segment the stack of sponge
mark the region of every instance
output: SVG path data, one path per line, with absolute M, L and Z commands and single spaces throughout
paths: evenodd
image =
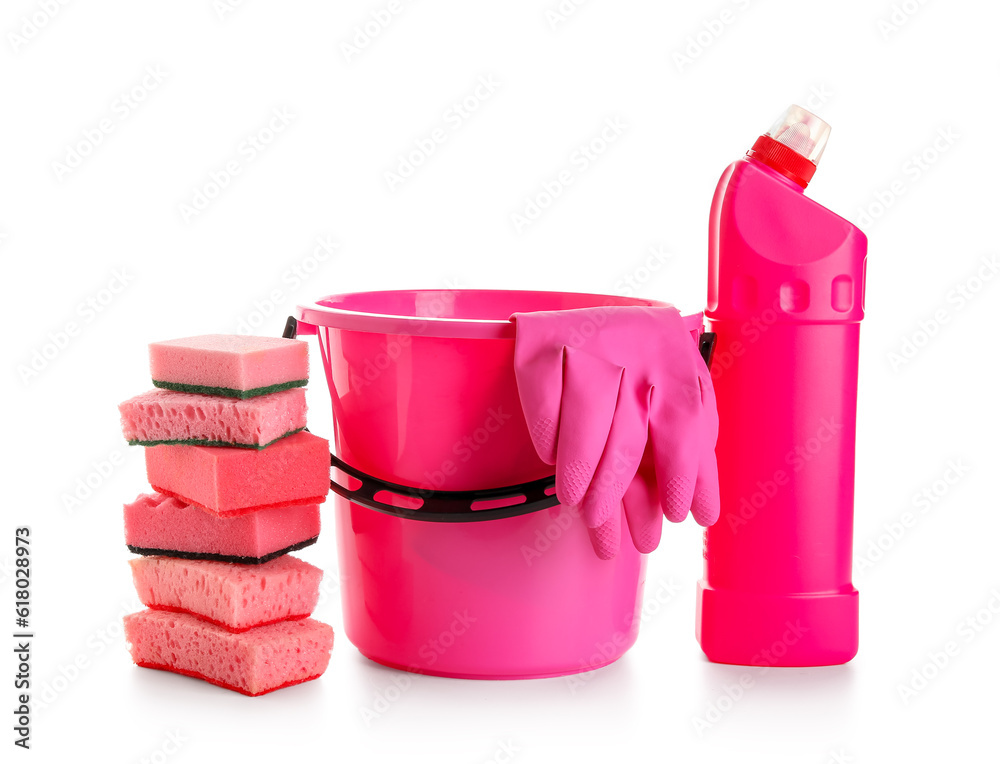
M 125 506 L 125 535 L 129 551 L 143 556 L 131 561 L 134 583 L 146 610 L 125 617 L 125 632 L 136 664 L 191 676 L 249 695 L 257 695 L 319 677 L 327 667 L 334 634 L 329 626 L 309 618 L 317 602 L 322 571 L 286 553 L 314 544 L 320 531 L 319 505 L 329 492 L 329 447 L 327 441 L 306 431 L 305 385 L 308 379 L 308 345 L 298 340 L 228 335 L 209 335 L 150 344 L 150 358 L 154 389 L 120 404 L 123 433 L 130 444 L 145 446 L 147 477 L 154 491 Z

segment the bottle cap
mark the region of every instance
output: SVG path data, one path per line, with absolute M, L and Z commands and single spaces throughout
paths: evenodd
M 760 136 L 748 152 L 748 156 L 764 163 L 804 188 L 812 178 L 826 145 L 831 129 L 830 125 L 811 112 L 797 105 L 791 105 L 765 134 Z

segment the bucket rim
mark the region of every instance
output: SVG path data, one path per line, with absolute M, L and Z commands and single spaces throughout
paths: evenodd
M 515 339 L 515 324 L 508 318 L 501 319 L 461 318 L 446 316 L 416 316 L 355 310 L 322 303 L 341 301 L 356 297 L 378 295 L 420 295 L 454 300 L 456 295 L 478 295 L 485 298 L 492 296 L 571 297 L 586 301 L 589 297 L 594 304 L 589 307 L 618 306 L 675 307 L 671 304 L 649 298 L 584 292 L 567 292 L 543 290 L 447 289 L 414 289 L 410 290 L 371 290 L 327 295 L 313 302 L 297 305 L 295 315 L 298 321 L 311 326 L 374 333 L 445 338 L 496 339 Z M 702 313 L 683 317 L 691 331 L 701 327 Z

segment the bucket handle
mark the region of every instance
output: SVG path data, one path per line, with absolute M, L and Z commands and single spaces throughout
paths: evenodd
M 445 491 L 415 488 L 378 479 L 351 466 L 331 453 L 331 466 L 355 480 L 359 485 L 350 487 L 331 479 L 331 490 L 351 502 L 382 513 L 402 518 L 428 522 L 479 522 L 509 518 L 532 513 L 559 504 L 555 491 L 555 477 L 551 476 L 531 482 L 506 487 L 467 491 Z M 292 339 L 298 336 L 298 320 L 289 316 L 282 337 Z
M 353 478 L 360 484 L 353 489 L 331 479 L 331 490 L 351 502 L 382 513 L 413 520 L 433 522 L 477 522 L 502 519 L 528 514 L 559 504 L 554 490 L 555 480 L 554 476 L 509 487 L 468 491 L 445 491 L 413 488 L 378 479 L 352 467 L 331 453 L 331 466 Z M 380 497 L 390 498 L 419 506 L 402 506 Z

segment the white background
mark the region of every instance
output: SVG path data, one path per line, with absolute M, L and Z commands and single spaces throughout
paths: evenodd
M 981 258 L 996 257 L 998 4 L 990 2 L 618 2 L 591 0 L 558 20 L 553 2 L 400 2 L 304 2 L 52 3 L 9 0 L 1 12 L 0 256 L 3 262 L 5 451 L 0 632 L 9 634 L 14 526 L 32 526 L 36 693 L 56 697 L 34 714 L 33 755 L 40 761 L 267 761 L 284 760 L 487 762 L 643 760 L 780 762 L 996 760 L 1000 627 L 1000 573 L 997 561 L 996 337 L 1000 280 Z M 719 175 L 791 101 L 814 109 L 835 127 L 809 195 L 862 225 L 870 239 L 858 434 L 855 582 L 862 594 L 861 650 L 845 667 L 751 671 L 752 687 L 734 702 L 725 698 L 748 669 L 707 663 L 694 638 L 694 585 L 700 574 L 700 529 L 691 522 L 669 527 L 650 561 L 646 618 L 634 650 L 578 687 L 563 679 L 489 683 L 406 676 L 366 662 L 341 633 L 331 513 L 321 542 L 301 556 L 328 570 L 328 593 L 316 614 L 338 631 L 330 669 L 320 681 L 255 699 L 132 665 L 120 636 L 120 615 L 136 609 L 121 528 L 121 504 L 145 489 L 141 454 L 121 441 L 116 403 L 148 388 L 146 342 L 237 328 L 250 321 L 260 333 L 277 334 L 295 302 L 350 290 L 425 287 L 537 288 L 644 294 L 696 311 L 704 305 L 707 209 Z M 518 231 L 511 218 L 567 167 L 574 180 L 534 222 Z M 391 190 L 385 175 L 436 129 L 446 137 L 404 183 Z M 584 171 L 570 159 L 610 118 L 625 128 Z M 907 704 L 899 692 L 951 640 L 959 650 Z M 183 210 L 231 159 L 241 172 L 197 215 Z M 243 141 L 266 126 L 276 108 L 292 115 L 286 128 L 252 158 Z M 318 377 L 309 391 L 312 429 L 330 434 L 329 399 Z M 4 677 L 2 744 L 11 750 L 13 690 Z M 374 12 L 392 19 L 354 53 Z M 322 236 L 338 243 L 333 257 L 313 255 Z M 70 499 L 86 480 L 101 484 L 76 505 Z M 915 519 L 894 539 L 887 530 L 909 511 Z M 457 121 L 453 105 L 469 98 L 475 110 Z M 670 581 L 680 589 L 665 605 L 656 598 Z M 922 490 L 935 497 L 926 512 L 916 502 Z M 69 321 L 80 330 L 55 348 Z M 128 283 L 116 293 L 102 291 L 117 277 Z M 480 77 L 499 83 L 476 97 Z M 961 629 L 980 612 L 981 632 Z

